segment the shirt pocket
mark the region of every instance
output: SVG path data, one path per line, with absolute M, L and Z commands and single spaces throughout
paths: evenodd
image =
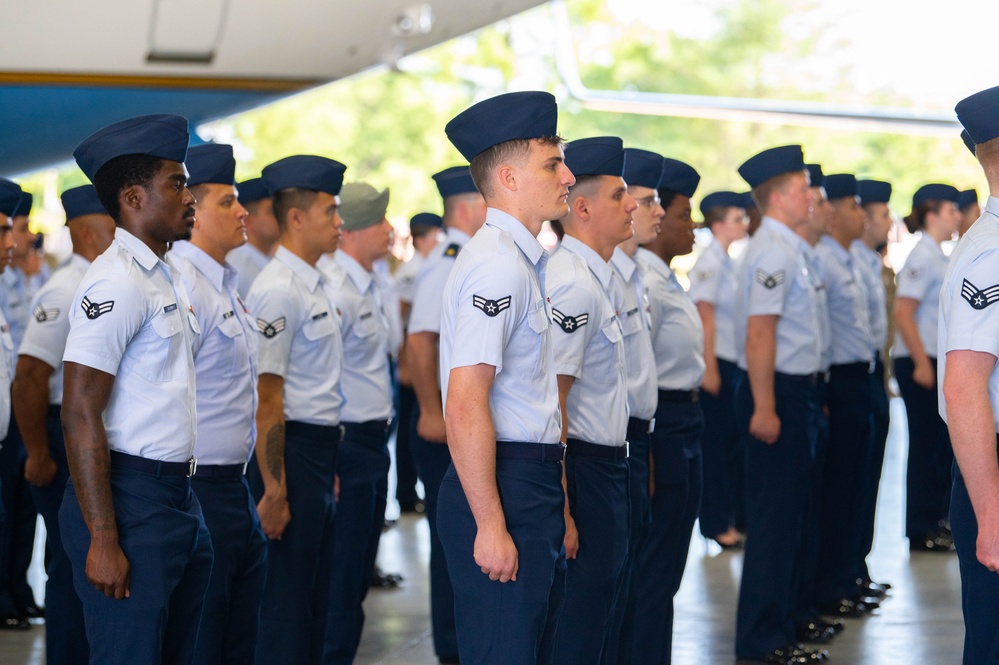
M 227 376 L 239 376 L 248 371 L 250 362 L 249 353 L 249 346 L 244 339 L 244 332 L 236 314 L 221 321 L 217 329 L 221 344 L 220 352 L 227 354 L 232 362 L 224 364 L 228 371 Z
M 591 362 L 587 363 L 592 371 L 588 372 L 588 378 L 595 383 L 606 385 L 613 385 L 617 383 L 621 370 L 620 363 L 624 334 L 621 323 L 617 316 L 610 316 L 601 326 L 599 333 L 595 334 L 590 342 L 588 351 Z
M 360 314 L 357 320 L 352 327 L 355 335 L 360 338 L 369 338 L 377 333 L 380 325 L 379 317 L 372 311 L 367 311 Z
M 328 336 L 333 335 L 336 331 L 336 326 L 331 312 L 325 311 L 314 315 L 302 325 L 303 336 L 308 340 L 312 342 L 316 342 Z
M 185 351 L 189 353 L 190 349 L 185 349 L 186 340 L 181 326 L 185 325 L 180 311 L 175 308 L 169 312 L 160 312 L 155 315 L 146 329 L 140 332 L 142 339 L 134 340 L 138 351 L 135 368 L 138 373 L 150 382 L 163 383 L 185 379 L 182 367 L 186 369 L 187 364 L 184 355 Z
M 550 328 L 551 324 L 547 308 L 543 300 L 540 300 L 533 311 L 529 312 L 526 317 L 528 326 L 532 332 L 532 340 L 530 352 L 535 353 L 531 377 L 536 379 L 554 368 L 552 356 Z

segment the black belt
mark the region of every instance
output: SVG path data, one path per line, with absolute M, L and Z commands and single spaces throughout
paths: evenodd
M 500 459 L 507 459 L 528 460 L 544 462 L 562 461 L 564 457 L 566 446 L 560 443 L 553 444 L 498 441 L 496 445 L 496 456 Z
M 866 376 L 874 372 L 875 364 L 873 360 L 868 362 L 860 362 L 837 364 L 833 364 L 830 368 L 830 373 L 836 373 L 854 376 Z
M 241 464 L 223 465 L 197 465 L 197 479 L 234 479 L 242 477 L 245 473 L 246 467 L 246 462 Z
M 285 431 L 286 435 L 299 436 L 316 439 L 330 439 L 336 442 L 342 441 L 343 429 L 341 425 L 330 426 L 307 423 L 299 421 L 286 421 L 285 426 Z
M 392 422 L 391 418 L 387 420 L 374 420 L 356 423 L 352 422 L 346 422 L 342 423 L 344 428 L 353 428 L 365 432 L 379 433 L 380 434 L 387 432 Z
M 789 382 L 798 383 L 802 383 L 815 386 L 821 383 L 825 382 L 825 373 L 818 372 L 809 374 L 799 375 L 776 372 L 775 377 Z
M 590 457 L 604 459 L 619 460 L 628 458 L 629 447 L 626 441 L 624 445 L 618 446 L 602 445 L 571 438 L 568 438 L 566 446 L 566 454 L 570 456 L 577 456 Z
M 654 432 L 656 419 L 647 420 L 631 417 L 629 419 L 627 428 L 628 432 L 647 434 Z
M 47 414 L 48 418 L 57 419 L 61 419 L 61 404 L 51 404 L 48 406 L 48 410 Z
M 132 470 L 162 477 L 193 477 L 197 471 L 197 460 L 193 457 L 185 462 L 170 462 L 145 458 L 111 450 L 110 455 L 111 466 Z
M 660 402 L 679 403 L 695 403 L 699 402 L 699 390 L 658 390 L 658 398 Z

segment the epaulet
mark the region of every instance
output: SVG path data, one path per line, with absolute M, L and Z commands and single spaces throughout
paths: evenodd
M 462 247 L 456 243 L 451 243 L 445 250 L 443 255 L 446 257 L 452 258 L 456 257 Z

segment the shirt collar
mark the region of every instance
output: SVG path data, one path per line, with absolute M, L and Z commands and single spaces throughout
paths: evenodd
M 790 244 L 792 248 L 798 248 L 803 245 L 807 247 L 807 243 L 789 227 L 773 218 L 768 216 L 764 216 L 761 222 L 761 226 L 769 232 L 775 234 L 786 242 Z
M 353 257 L 341 250 L 334 253 L 333 259 L 346 273 L 357 289 L 359 293 L 363 294 L 367 292 L 373 280 L 373 274 L 361 266 Z
M 503 211 L 493 208 L 487 208 L 486 223 L 510 234 L 518 247 L 531 263 L 536 266 L 547 252 L 521 222 L 511 215 Z
M 849 251 L 843 248 L 841 244 L 830 236 L 826 235 L 820 239 L 820 243 L 828 249 L 838 260 L 841 264 L 850 264 L 852 261 L 852 256 Z
M 594 250 L 579 240 L 569 235 L 565 235 L 561 243 L 563 248 L 578 256 L 584 260 L 591 271 L 598 279 L 601 284 L 605 289 L 609 287 L 611 279 L 611 267 L 608 262 L 604 261 Z
M 989 196 L 984 212 L 992 215 L 999 218 L 999 198 Z
M 467 243 L 471 238 L 468 234 L 456 228 L 448 228 L 446 231 L 447 238 L 449 242 L 463 245 Z
M 303 280 L 310 292 L 314 292 L 318 285 L 322 277 L 320 271 L 315 267 L 310 265 L 289 250 L 284 245 L 279 245 L 274 258 L 282 263 Z
M 92 263 L 79 254 L 75 253 L 71 254 L 69 259 L 66 265 L 74 265 L 84 270 L 88 269 L 91 264 Z
M 115 241 L 125 249 L 132 256 L 135 261 L 147 271 L 151 271 L 160 262 L 160 258 L 154 253 L 152 249 L 138 238 L 120 226 L 115 229 Z
M 732 260 L 727 251 L 722 247 L 721 243 L 713 239 L 706 249 L 705 251 L 714 253 L 726 263 L 730 263 Z
M 926 243 L 928 247 L 932 248 L 934 255 L 938 255 L 946 259 L 946 256 L 943 251 L 942 245 L 934 240 L 929 233 L 923 230 L 919 242 Z
M 619 272 L 626 282 L 630 282 L 639 267 L 632 256 L 630 256 L 619 247 L 616 247 L 611 259 L 611 263 Z
M 173 245 L 171 252 L 189 261 L 207 280 L 218 292 L 222 293 L 225 282 L 226 267 L 220 264 L 203 250 L 190 242 L 180 241 Z

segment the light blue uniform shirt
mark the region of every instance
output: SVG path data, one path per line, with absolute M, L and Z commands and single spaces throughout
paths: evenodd
M 237 274 L 229 264 L 222 265 L 190 242 L 176 242 L 170 252 L 189 295 L 202 333 L 194 343 L 194 359 L 196 372 L 198 423 L 195 453 L 200 465 L 233 465 L 247 462 L 252 452 L 256 437 L 258 335 L 256 322 L 239 296 Z
M 15 362 L 15 352 L 13 339 L 10 333 L 10 327 L 0 309 L 0 440 L 6 438 L 9 428 L 12 410 L 10 387 L 13 379 Z
M 837 365 L 861 362 L 868 363 L 873 360 L 874 343 L 870 323 L 868 294 L 863 273 L 854 256 L 831 237 L 825 235 L 816 248 L 820 273 L 827 299 L 831 332 L 831 364 Z
M 396 287 L 400 301 L 411 304 L 414 298 L 416 278 L 426 262 L 425 257 L 415 251 L 410 260 L 398 266 L 394 274 Z M 430 251 L 432 253 L 436 247 Z
M 341 390 L 345 399 L 342 411 L 342 421 L 353 423 L 361 423 L 376 420 L 388 420 L 392 415 L 392 392 L 389 367 L 389 326 L 378 291 L 378 275 L 364 269 L 357 261 L 341 250 L 332 255 L 325 254 L 317 265 L 326 275 L 332 290 L 335 305 L 340 313 L 340 323 L 343 340 L 344 366 L 341 382 Z
M 574 237 L 566 235 L 549 260 L 545 281 L 550 300 L 553 325 L 551 329 L 556 374 L 575 378 L 566 400 L 568 437 L 600 445 L 623 446 L 627 437 L 628 397 L 623 333 L 617 309 L 610 299 L 614 268 L 592 249 Z
M 178 270 L 172 264 L 168 255 L 163 261 L 144 243 L 120 226 L 110 247 L 90 266 L 74 296 L 70 312 L 70 330 L 63 359 L 115 376 L 112 392 L 103 417 L 110 450 L 161 461 L 185 462 L 193 456 L 197 428 L 195 371 L 192 347 L 200 329 Z
M 887 342 L 887 315 L 886 304 L 887 298 L 882 275 L 883 261 L 881 255 L 877 252 L 872 250 L 861 241 L 857 240 L 852 243 L 851 251 L 861 269 L 868 298 L 868 305 L 874 350 L 878 352 L 883 351 Z
M 705 371 L 703 326 L 695 305 L 676 279 L 674 273 L 661 258 L 641 247 L 635 255 L 645 272 L 645 281 L 651 309 L 652 331 L 652 343 L 657 371 L 657 385 L 659 390 L 694 390 L 700 387 Z
M 714 306 L 715 342 L 715 356 L 720 359 L 735 363 L 737 359 L 735 336 L 735 302 L 737 283 L 735 263 L 720 244 L 713 241 L 701 254 L 688 276 L 690 283 L 689 296 L 694 303 L 703 302 Z
M 939 329 L 939 343 L 937 348 L 938 398 L 940 416 L 947 421 L 946 407 L 943 391 L 947 351 L 966 350 L 988 353 L 999 358 L 999 199 L 990 196 L 982 215 L 961 239 L 952 255 L 940 294 Z M 999 432 L 999 363 L 992 370 L 988 382 L 988 393 L 996 422 L 996 431 Z
M 284 378 L 283 403 L 286 420 L 334 427 L 340 423 L 343 398 L 339 387 L 343 365 L 343 349 L 338 315 L 327 281 L 319 270 L 307 263 L 283 246 L 279 246 L 274 258 L 264 268 L 252 286 L 247 298 L 248 307 L 255 317 L 259 334 L 258 374 L 273 374 Z
M 435 247 L 429 254 L 415 281 L 408 329 L 409 333 L 428 332 L 440 334 L 441 329 L 441 318 L 442 296 L 446 282 L 460 250 L 470 239 L 465 233 L 456 229 L 448 229 L 446 239 Z
M 770 217 L 764 217 L 760 227 L 749 241 L 740 265 L 736 306 L 736 339 L 739 368 L 747 369 L 745 347 L 748 316 L 777 315 L 775 372 L 793 375 L 805 375 L 818 372 L 822 365 L 823 352 L 822 327 L 819 299 L 820 282 L 808 267 L 804 253 L 805 243 L 787 226 Z
M 244 297 L 248 294 L 250 287 L 263 268 L 272 259 L 248 242 L 230 251 L 226 258 L 227 262 L 234 268 L 238 275 L 238 293 Z
M 615 271 L 613 278 L 615 287 L 612 301 L 617 302 L 618 292 L 620 304 L 616 307 L 624 336 L 625 357 L 628 383 L 628 404 L 630 416 L 649 421 L 655 416 L 657 405 L 657 380 L 655 366 L 649 359 L 653 357 L 651 337 L 651 312 L 644 284 L 644 272 L 635 260 L 620 248 L 616 248 L 610 262 Z
M 550 325 L 550 314 L 545 293 L 544 276 L 548 254 L 522 223 L 505 212 L 489 207 L 485 224 L 460 252 L 445 285 L 440 334 L 440 365 L 442 396 L 446 406 L 449 377 L 452 368 L 487 364 L 496 367 L 496 376 L 490 392 L 489 404 L 497 441 L 556 443 L 560 441 L 561 425 Z
M 14 341 L 15 349 L 19 349 L 31 314 L 30 305 L 34 295 L 42 284 L 43 280 L 41 274 L 29 278 L 20 269 L 9 266 L 0 276 L 3 292 L 0 296 L 0 307 L 10 327 L 10 331 Z
M 925 231 L 910 253 L 901 271 L 896 275 L 896 301 L 900 298 L 910 298 L 918 301 L 915 317 L 920 339 L 926 354 L 933 359 L 937 351 L 940 292 L 943 279 L 948 267 L 948 259 L 940 247 Z M 909 357 L 910 353 L 897 329 L 892 354 L 894 358 Z
M 832 363 L 832 332 L 827 289 L 824 281 L 816 248 L 812 246 L 800 236 L 796 236 L 799 244 L 799 251 L 803 254 L 805 263 L 808 268 L 810 278 L 816 286 L 817 310 L 817 315 L 819 323 L 819 340 L 821 352 L 820 370 L 824 373 L 828 371 Z

